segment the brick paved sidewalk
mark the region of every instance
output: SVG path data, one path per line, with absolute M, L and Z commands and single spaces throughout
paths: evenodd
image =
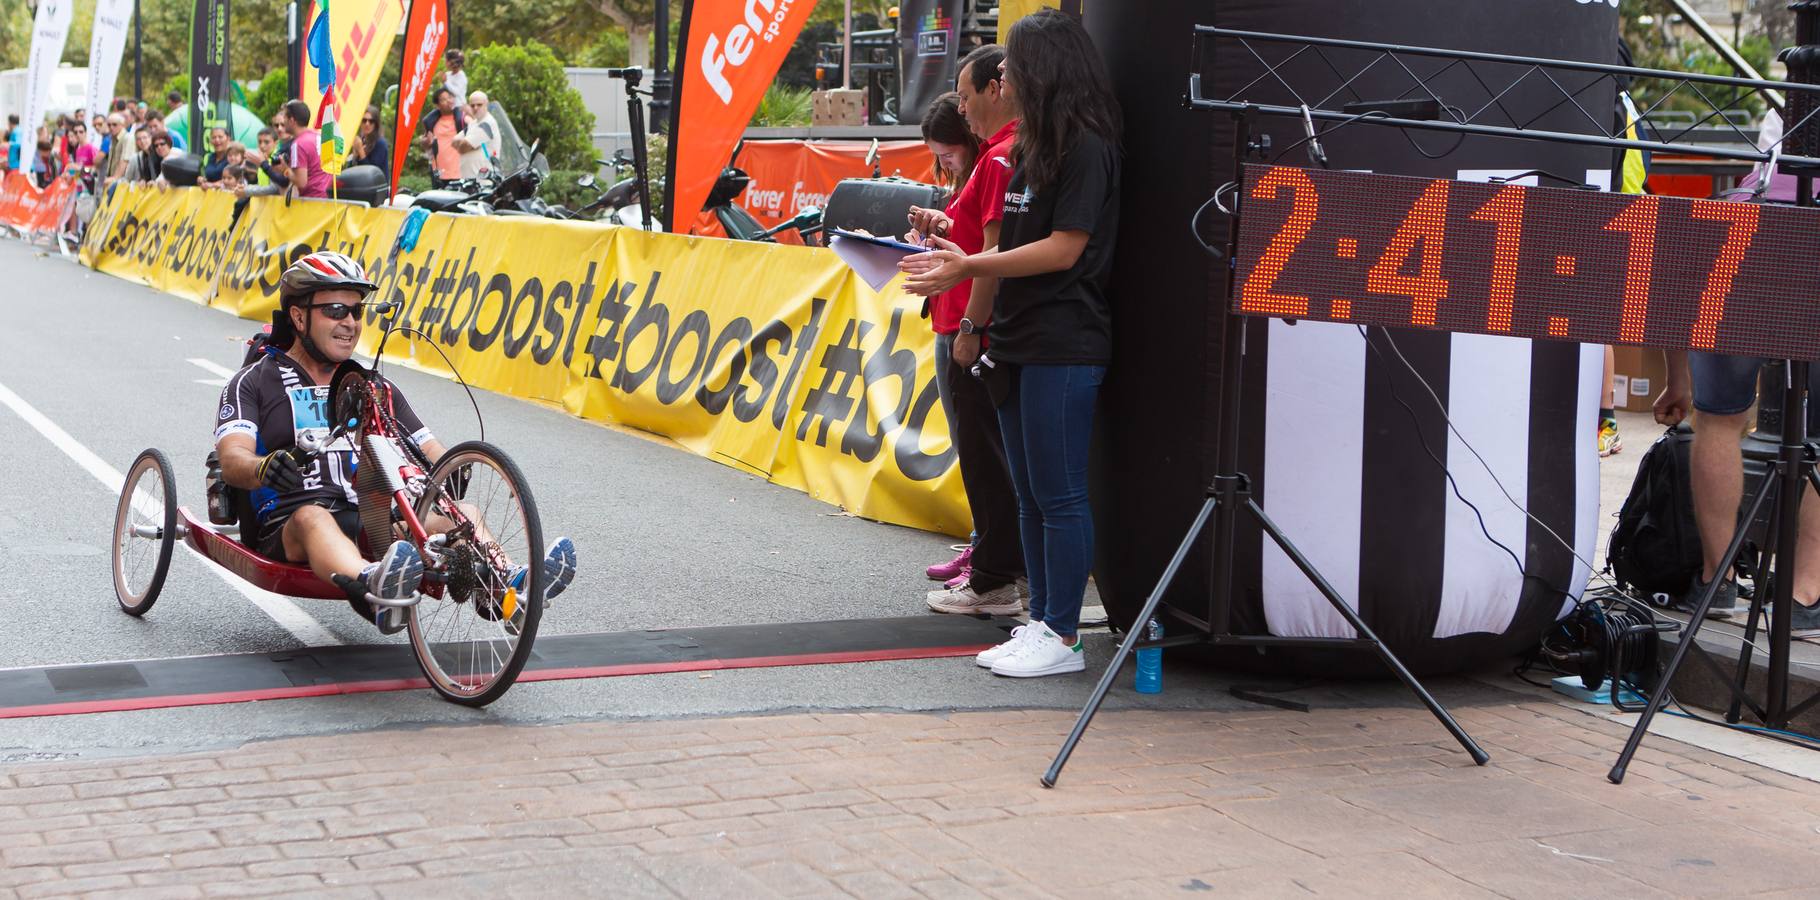
M 1035 782 L 1072 718 L 1065 712 L 816 715 L 391 731 L 276 741 L 228 751 L 157 758 L 9 766 L 0 776 L 0 896 L 40 897 L 88 892 L 138 898 L 283 893 L 350 896 L 996 896 L 1149 896 L 1182 891 L 1269 897 L 1303 893 L 1403 897 L 1814 894 L 1820 841 L 1820 786 L 1658 737 L 1649 741 L 1622 788 L 1602 779 L 1622 736 L 1617 726 L 1547 703 L 1485 688 L 1455 711 L 1494 756 L 1493 766 L 1475 769 L 1420 708 L 1325 709 L 1314 712 L 1113 712 L 1101 716 L 1054 792 Z

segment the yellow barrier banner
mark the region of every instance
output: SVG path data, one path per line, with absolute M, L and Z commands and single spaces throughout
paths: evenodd
M 867 518 L 958 535 L 971 525 L 934 379 L 933 339 L 916 298 L 895 289 L 875 293 L 826 249 L 660 234 L 596 224 L 521 217 L 430 215 L 409 252 L 395 247 L 405 213 L 332 202 L 253 197 L 235 222 L 230 195 L 195 190 L 122 187 L 99 215 L 82 251 L 85 264 L 263 322 L 277 306 L 277 277 L 292 260 L 315 249 L 336 249 L 360 260 L 378 285 L 374 300 L 398 302 L 395 323 L 412 331 L 392 335 L 385 358 L 447 376 L 451 363 L 474 386 L 560 406 L 575 415 L 665 435 L 692 452 L 801 491 Z M 370 312 L 362 350 L 375 351 L 381 329 Z

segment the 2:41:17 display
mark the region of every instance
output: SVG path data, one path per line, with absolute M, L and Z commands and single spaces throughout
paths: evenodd
M 1600 343 L 1624 343 L 1778 358 L 1820 359 L 1820 209 L 1742 203 L 1270 166 L 1245 166 L 1232 307 L 1241 314 Z

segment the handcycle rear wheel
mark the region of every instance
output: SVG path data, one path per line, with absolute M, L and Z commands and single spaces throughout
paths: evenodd
M 515 463 L 495 446 L 477 441 L 450 447 L 434 468 L 415 512 L 426 523 L 445 496 L 457 502 L 478 527 L 472 537 L 452 533 L 441 553 L 447 579 L 440 598 L 428 595 L 408 610 L 406 618 L 412 649 L 432 687 L 448 701 L 475 707 L 485 706 L 508 691 L 528 659 L 541 618 L 544 581 L 541 525 L 527 481 Z M 522 566 L 524 578 L 519 585 L 509 583 Z
M 151 609 L 158 597 L 167 574 L 176 537 L 177 504 L 173 488 L 174 475 L 167 457 L 158 449 L 147 449 L 140 454 L 126 473 L 116 511 L 111 547 L 111 568 L 117 601 L 124 612 L 135 617 L 142 616 Z

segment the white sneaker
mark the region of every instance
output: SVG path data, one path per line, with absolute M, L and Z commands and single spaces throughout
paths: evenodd
M 1013 650 L 1000 658 L 991 667 L 992 674 L 1010 677 L 1036 677 L 1084 671 L 1084 644 L 1077 639 L 1073 647 L 1065 646 L 1045 622 L 1031 625 Z
M 1028 596 L 1015 582 L 1006 584 L 983 593 L 976 592 L 969 581 L 955 588 L 927 592 L 927 603 L 930 609 L 937 612 L 966 615 L 1016 615 L 1024 611 Z
M 1020 625 L 1012 629 L 1010 638 L 1004 642 L 981 652 L 977 654 L 975 660 L 977 665 L 983 668 L 992 668 L 994 664 L 1012 652 L 1020 641 L 1024 640 L 1026 635 L 1032 631 L 1031 627 L 1027 625 Z

